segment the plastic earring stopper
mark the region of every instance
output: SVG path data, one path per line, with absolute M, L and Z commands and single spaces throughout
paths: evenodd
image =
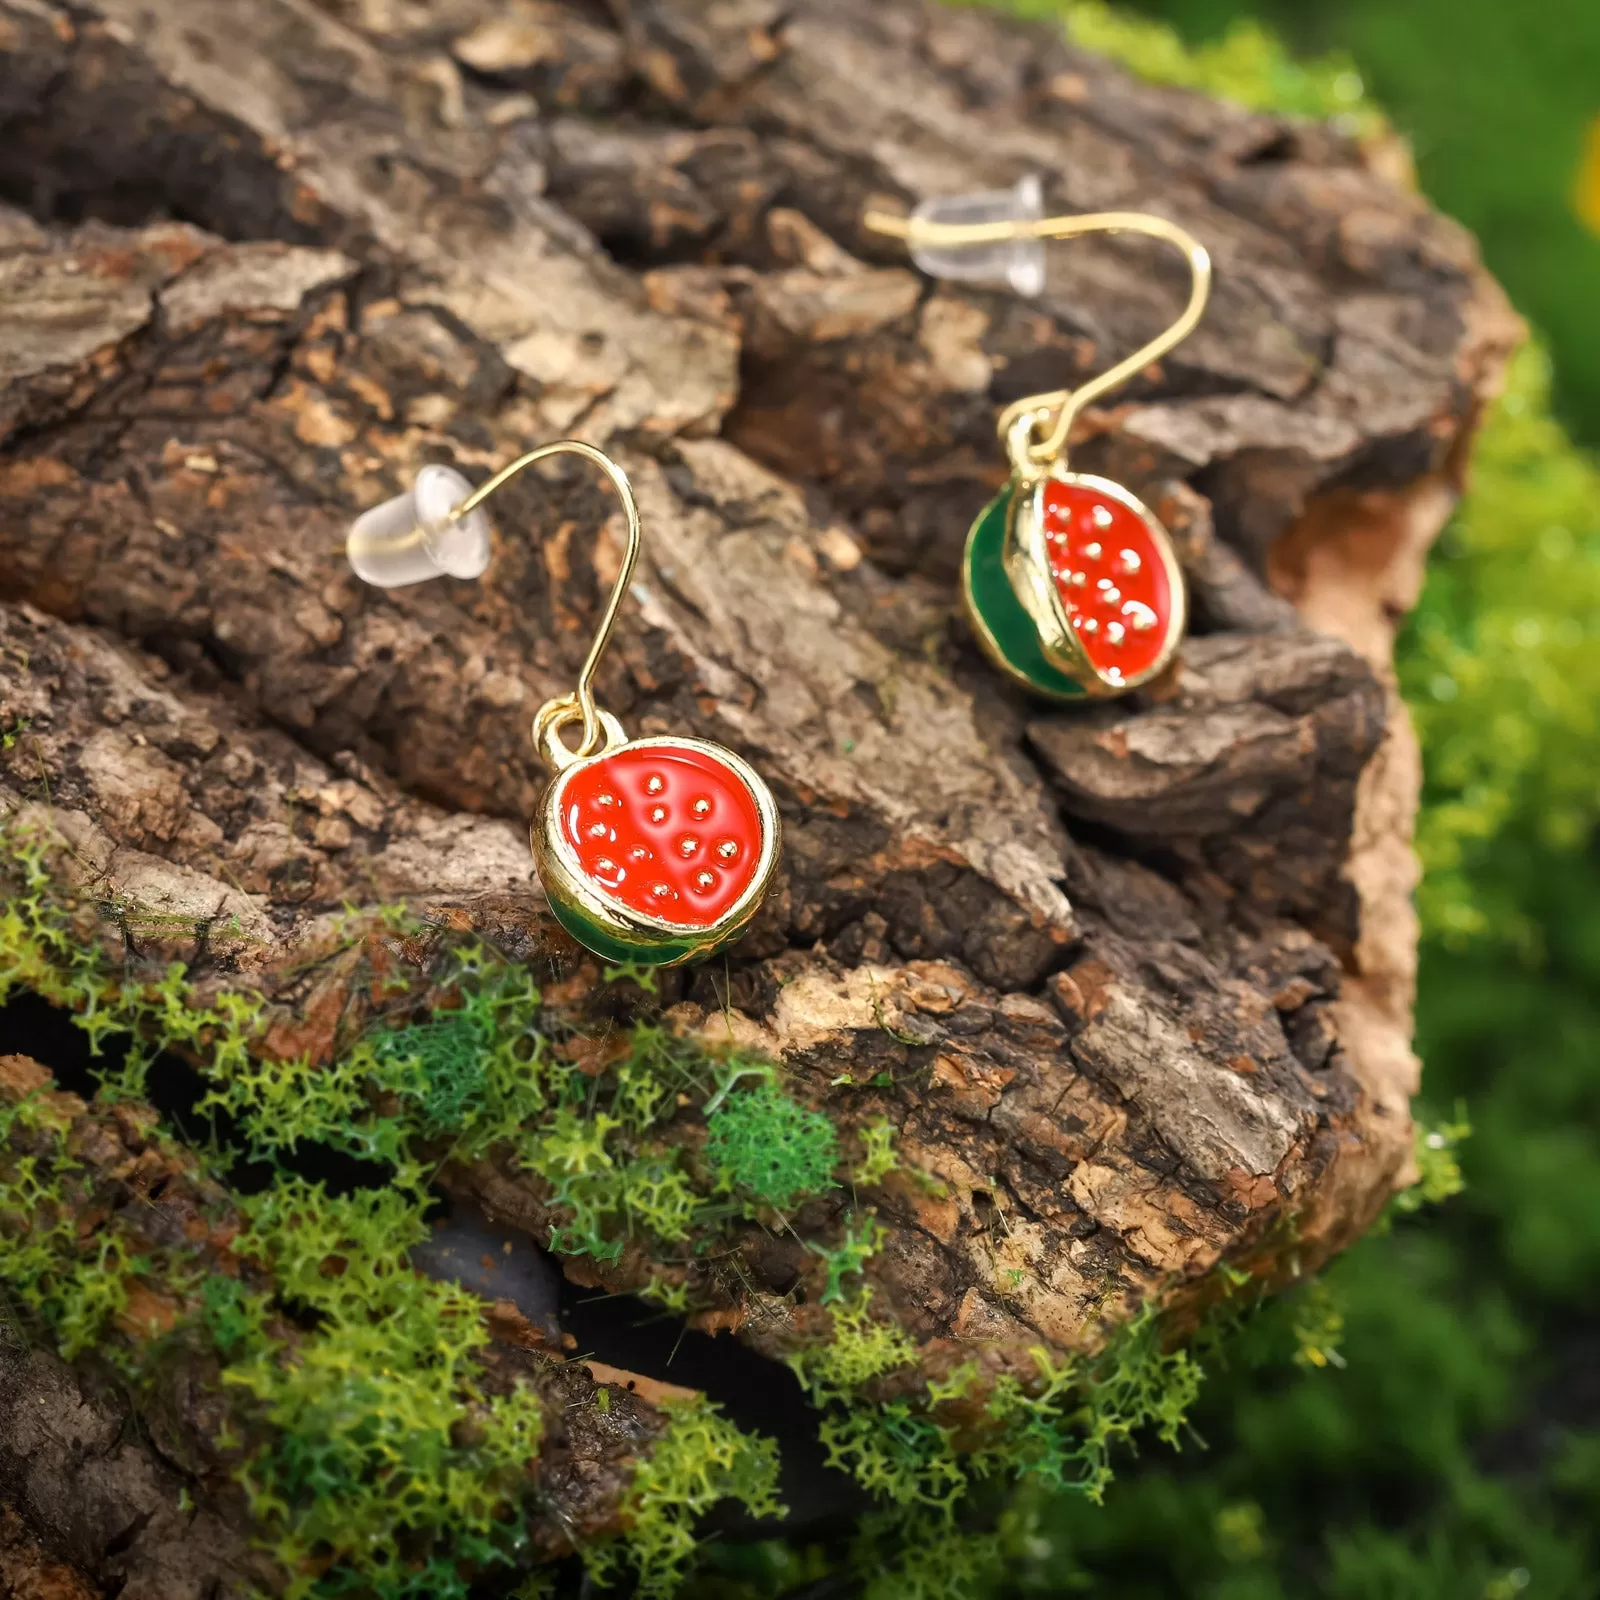
M 463 579 L 477 578 L 486 570 L 491 553 L 488 517 L 478 508 L 455 520 L 450 513 L 472 493 L 472 487 L 460 473 L 444 465 L 430 464 L 420 469 L 413 489 L 366 511 L 352 525 L 347 538 L 347 557 L 355 573 L 366 582 L 385 589 L 418 583 L 442 574 Z
M 915 224 L 962 225 L 1036 221 L 1043 217 L 1042 190 L 1038 177 L 1028 174 L 1010 189 L 931 198 L 920 203 L 912 214 L 911 255 L 919 269 L 939 279 L 1007 285 L 1019 296 L 1035 298 L 1043 291 L 1045 280 L 1045 245 L 1041 238 L 1020 237 L 990 243 L 932 246 L 915 242 Z

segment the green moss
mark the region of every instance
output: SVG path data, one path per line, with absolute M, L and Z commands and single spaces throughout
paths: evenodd
M 1122 62 L 1145 79 L 1207 93 L 1255 109 L 1319 119 L 1340 119 L 1350 131 L 1369 134 L 1383 130 L 1386 121 L 1366 95 L 1360 74 L 1348 54 L 1339 51 L 1308 62 L 1290 53 L 1276 34 L 1248 17 L 1233 20 L 1218 39 L 1197 46 L 1186 44 L 1173 28 L 1102 0 L 1057 0 L 1047 8 L 1063 18 L 1074 44 Z
M 119 1213 L 80 1241 L 74 1221 L 86 1196 L 72 1191 L 86 1176 L 63 1148 L 61 1117 L 42 1096 L 0 1109 L 0 1270 L 10 1294 L 45 1323 L 68 1360 L 94 1348 L 117 1363 L 136 1389 L 160 1361 L 162 1338 L 118 1342 L 111 1327 L 129 1306 L 128 1283 L 139 1273 L 188 1301 L 179 1316 L 218 1351 L 223 1386 L 244 1392 L 260 1443 L 239 1469 L 257 1523 L 287 1576 L 289 1597 L 360 1591 L 376 1600 L 467 1594 L 457 1565 L 509 1558 L 542 1424 L 542 1404 L 529 1388 L 486 1398 L 477 1387 L 475 1355 L 486 1343 L 481 1304 L 465 1291 L 421 1279 L 406 1265 L 405 1250 L 426 1234 L 422 1194 L 387 1189 L 335 1200 L 317 1186 L 284 1174 L 264 1194 L 238 1202 L 246 1223 L 234 1250 L 273 1273 L 281 1301 L 315 1326 L 287 1342 L 268 1333 L 269 1298 L 218 1272 L 196 1281 L 192 1262 L 135 1256 Z
M 1400 1213 L 1414 1212 L 1425 1206 L 1439 1204 L 1462 1192 L 1466 1183 L 1458 1158 L 1462 1144 L 1471 1136 L 1472 1128 L 1459 1107 L 1455 1119 L 1442 1122 L 1419 1122 L 1415 1130 L 1415 1158 L 1419 1175 L 1416 1183 L 1395 1196 L 1391 1206 Z
M 454 945 L 429 980 L 456 995 L 455 1008 L 345 1041 L 330 1060 L 275 1059 L 262 1053 L 271 1011 L 258 994 L 222 993 L 202 1002 L 183 966 L 112 974 L 97 952 L 101 908 L 80 903 L 52 879 L 50 839 L 11 832 L 0 840 L 0 869 L 11 881 L 0 928 L 0 997 L 23 986 L 73 1010 L 97 1051 L 115 1036 L 134 1043 L 127 1067 L 104 1078 L 103 1098 L 138 1098 L 154 1051 L 181 1048 L 209 1084 L 201 1108 L 227 1111 L 253 1153 L 269 1158 L 310 1140 L 390 1163 L 391 1185 L 341 1198 L 280 1169 L 263 1193 L 236 1202 L 245 1224 L 233 1252 L 274 1286 L 269 1293 L 223 1273 L 197 1274 L 191 1258 L 141 1259 L 115 1217 L 83 1241 L 75 1234 L 85 1176 L 63 1148 L 63 1116 L 45 1095 L 0 1108 L 0 1266 L 9 1294 L 69 1358 L 92 1349 L 117 1360 L 136 1389 L 171 1342 L 197 1337 L 217 1353 L 239 1424 L 217 1442 L 241 1455 L 240 1480 L 294 1600 L 350 1594 L 369 1600 L 458 1600 L 475 1574 L 516 1560 L 544 1415 L 539 1395 L 524 1383 L 505 1395 L 484 1391 L 479 1358 L 487 1340 L 478 1297 L 414 1273 L 406 1252 L 426 1236 L 427 1178 L 440 1159 L 472 1159 L 494 1148 L 543 1179 L 559 1215 L 552 1242 L 614 1259 L 627 1236 L 676 1243 L 728 1216 L 727 1202 L 700 1191 L 656 1130 L 685 1103 L 722 1099 L 739 1080 L 772 1077 L 771 1063 L 717 1057 L 648 1023 L 618 1035 L 598 1072 L 574 1064 L 568 1024 L 548 1014 L 528 974 L 468 940 Z M 647 1593 L 665 1593 L 693 1551 L 693 1520 L 725 1493 L 770 1511 L 776 1453 L 703 1406 L 681 1411 L 630 1491 L 631 1534 L 619 1553 L 596 1559 L 637 1567 Z M 180 1299 L 178 1327 L 141 1348 L 113 1335 L 132 1280 L 143 1272 Z
M 917 1356 L 916 1346 L 899 1326 L 873 1317 L 870 1290 L 865 1290 L 831 1310 L 831 1337 L 790 1356 L 789 1365 L 810 1392 L 814 1403 L 823 1404 L 846 1397 L 876 1377 L 915 1363 Z
M 1600 809 L 1595 752 L 1600 740 L 1600 649 L 1596 649 L 1596 618 L 1600 616 L 1600 463 L 1573 449 L 1549 411 L 1551 368 L 1545 351 L 1532 345 L 1513 362 L 1506 393 L 1480 435 L 1474 461 L 1474 486 L 1435 556 L 1428 587 L 1401 657 L 1401 679 L 1427 753 L 1427 801 L 1416 836 L 1425 871 L 1418 904 L 1430 933 L 1453 951 L 1490 943 L 1524 959 L 1538 959 L 1546 934 L 1519 892 L 1533 863 L 1494 856 L 1528 847 L 1573 853 L 1591 837 Z
M 1099 1354 L 1057 1363 L 1042 1346 L 1032 1352 L 1038 1376 L 1026 1386 L 1010 1374 L 999 1378 L 986 1402 L 984 1438 L 973 1452 L 971 1470 L 975 1476 L 1026 1476 L 1054 1490 L 1071 1490 L 1098 1504 L 1112 1480 L 1117 1454 L 1146 1433 L 1175 1448 L 1202 1381 L 1202 1369 L 1189 1349 L 1167 1349 L 1161 1319 L 1148 1304 L 1132 1322 L 1117 1330 Z
M 325 1144 L 393 1167 L 402 1182 L 413 1182 L 438 1159 L 473 1161 L 498 1148 L 547 1184 L 556 1220 L 548 1242 L 556 1251 L 617 1261 L 629 1236 L 676 1244 L 724 1219 L 722 1203 L 697 1192 L 677 1150 L 649 1136 L 659 1122 L 678 1111 L 680 1095 L 715 1105 L 742 1078 L 772 1078 L 772 1065 L 737 1055 L 722 1060 L 654 1023 L 641 1023 L 622 1036 L 604 1071 L 588 1073 L 560 1056 L 568 1025 L 548 1014 L 530 974 L 471 941 L 456 941 L 434 981 L 459 996 L 456 1009 L 370 1032 L 325 1060 L 276 1058 L 262 1052 L 269 1011 L 259 994 L 222 992 L 202 1004 L 180 964 L 147 981 L 113 983 L 51 892 L 47 840 L 9 841 L 22 884 L 0 923 L 0 993 L 24 985 L 77 1012 L 97 1048 L 111 1033 L 134 1033 L 140 1042 L 103 1094 L 131 1100 L 143 1096 L 146 1060 L 158 1048 L 177 1048 L 195 1059 L 210 1086 L 198 1109 L 225 1113 L 239 1127 L 253 1154 L 269 1158 L 305 1143 Z M 827 1184 L 837 1149 L 830 1123 L 770 1090 L 764 1096 L 739 1095 L 712 1114 L 729 1151 L 719 1175 L 758 1200 L 789 1199 Z
M 1249 17 L 1233 18 L 1216 40 L 1191 45 L 1169 24 L 1140 14 L 1139 9 L 1093 0 L 998 0 L 1004 10 L 1038 20 L 1062 23 L 1074 45 L 1121 63 L 1148 81 L 1195 90 L 1257 110 L 1318 119 L 1335 119 L 1353 133 L 1370 136 L 1386 129 L 1386 119 L 1368 96 L 1360 73 L 1346 51 L 1336 51 L 1308 61 L 1290 52 L 1276 33 Z M 994 3 L 990 0 L 955 0 L 959 3 Z
M 114 1218 L 81 1233 L 77 1221 L 89 1199 L 89 1173 L 72 1156 L 64 1143 L 71 1117 L 37 1092 L 12 1105 L 0 1104 L 0 1292 L 29 1324 L 47 1329 L 60 1353 L 70 1361 L 104 1341 L 128 1306 L 130 1284 L 140 1273 L 170 1274 L 170 1262 L 149 1260 L 135 1252 Z
M 877 1184 L 901 1164 L 894 1148 L 897 1130 L 886 1118 L 879 1118 L 857 1130 L 863 1152 L 861 1161 L 852 1174 L 853 1181 L 860 1186 L 871 1186 Z
M 825 1306 L 845 1301 L 844 1279 L 860 1275 L 868 1261 L 881 1247 L 888 1235 L 886 1230 L 870 1216 L 858 1220 L 852 1212 L 845 1219 L 844 1236 L 840 1244 L 831 1250 L 818 1250 L 826 1265 L 826 1283 L 819 1302 Z
M 652 1274 L 638 1291 L 640 1298 L 653 1302 L 670 1314 L 685 1319 L 690 1313 L 690 1295 L 687 1283 L 658 1272 Z
M 484 1104 L 488 1078 L 486 1058 L 493 1048 L 493 1036 L 484 1026 L 476 1008 L 381 1034 L 373 1043 L 374 1079 L 385 1086 L 408 1091 L 415 1099 L 423 1127 L 434 1130 L 459 1130 Z
M 915 1363 L 916 1349 L 900 1329 L 872 1318 L 868 1293 L 834 1307 L 832 1338 L 792 1356 L 791 1365 L 824 1415 L 819 1432 L 830 1464 L 850 1473 L 878 1502 L 949 1525 L 985 1479 L 1008 1485 L 1024 1478 L 1054 1490 L 1071 1490 L 1098 1504 L 1112 1479 L 1115 1457 L 1146 1432 L 1175 1447 L 1199 1388 L 1202 1372 L 1190 1352 L 1165 1348 L 1158 1318 L 1148 1307 L 1094 1356 L 1058 1363 L 1043 1347 L 1033 1350 L 1036 1374 L 1027 1384 L 1006 1373 L 985 1390 L 978 1366 L 971 1362 L 944 1380 L 922 1385 L 916 1392 L 877 1403 L 861 1395 L 864 1386 Z M 982 1394 L 980 1417 L 972 1418 L 974 1397 Z
M 356 1582 L 382 1600 L 425 1594 L 466 1596 L 461 1564 L 482 1565 L 510 1559 L 543 1423 L 543 1406 L 533 1389 L 519 1385 L 510 1395 L 484 1395 L 475 1358 L 487 1342 L 479 1299 L 465 1290 L 419 1277 L 406 1263 L 405 1250 L 426 1236 L 425 1196 L 389 1188 L 338 1198 L 301 1179 L 282 1177 L 269 1191 L 241 1203 L 248 1222 L 234 1249 L 272 1271 L 285 1302 L 315 1315 L 315 1329 L 285 1345 L 269 1340 L 236 1303 L 229 1308 L 232 1355 L 222 1382 L 247 1394 L 273 1441 L 250 1460 L 242 1475 L 256 1520 L 274 1531 L 273 1551 L 291 1577 L 290 1597 L 337 1593 Z M 325 1581 L 310 1573 L 330 1560 L 349 1569 Z
M 607 1139 L 623 1122 L 600 1112 L 584 1118 L 569 1107 L 560 1107 L 549 1126 L 527 1137 L 518 1148 L 520 1163 L 548 1181 L 552 1199 L 571 1219 L 551 1227 L 550 1249 L 562 1254 L 587 1254 L 611 1263 L 620 1258 L 624 1239 L 633 1231 L 671 1244 L 689 1238 L 702 1203 L 679 1166 L 676 1150 L 618 1162 L 607 1147 Z
M 619 1542 L 599 1552 L 590 1569 L 601 1582 L 632 1569 L 641 1600 L 657 1600 L 676 1591 L 696 1551 L 695 1525 L 713 1506 L 726 1499 L 738 1500 L 753 1517 L 769 1517 L 783 1514 L 777 1498 L 778 1455 L 772 1440 L 747 1435 L 726 1420 L 711 1403 L 699 1396 L 692 1400 L 667 1403 L 668 1425 L 636 1472 L 625 1503 L 626 1532 Z
M 800 1105 L 768 1083 L 753 1090 L 730 1096 L 708 1119 L 706 1154 L 720 1183 L 729 1190 L 780 1210 L 831 1185 L 831 1175 L 838 1158 L 837 1138 L 832 1123 L 823 1115 Z
M 861 1600 L 980 1600 L 1007 1570 L 1010 1541 L 998 1530 L 952 1527 L 938 1519 L 915 1515 L 870 1518 L 855 1552 L 858 1567 L 867 1577 Z
M 1344 1332 L 1344 1315 L 1339 1298 L 1326 1281 L 1318 1280 L 1306 1285 L 1297 1298 L 1292 1326 L 1296 1346 L 1294 1358 L 1299 1365 L 1310 1368 L 1342 1367 L 1346 1364 L 1338 1348 Z

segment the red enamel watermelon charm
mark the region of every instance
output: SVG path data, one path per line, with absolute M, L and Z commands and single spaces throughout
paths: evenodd
M 721 747 L 691 738 L 663 737 L 627 742 L 614 719 L 604 715 L 608 747 L 587 758 L 575 759 L 554 741 L 543 746 L 558 773 L 547 791 L 532 841 L 539 873 L 557 918 L 582 944 L 608 959 L 666 966 L 709 954 L 738 936 L 758 908 L 776 867 L 780 836 L 779 814 L 763 781 L 742 759 Z
M 963 578 L 968 612 L 988 653 L 1011 675 L 1035 691 L 1059 699 L 1116 696 L 1149 681 L 1169 665 L 1185 630 L 1186 598 L 1182 574 L 1168 536 L 1156 517 L 1130 492 L 1110 479 L 1059 471 L 1033 484 L 1014 484 L 978 519 L 969 538 Z

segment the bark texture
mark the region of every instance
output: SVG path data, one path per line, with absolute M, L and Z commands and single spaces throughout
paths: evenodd
M 598 691 L 635 735 L 685 730 L 738 748 L 775 787 L 788 837 L 781 886 L 728 962 L 669 980 L 676 1023 L 769 1049 L 844 1130 L 889 1115 L 905 1162 L 877 1202 L 889 1239 L 868 1274 L 936 1372 L 973 1353 L 1004 1367 L 1037 1342 L 1080 1348 L 1153 1297 L 1179 1303 L 1225 1257 L 1269 1279 L 1356 1238 L 1408 1171 L 1416 751 L 1389 672 L 1390 645 L 1518 327 L 1467 238 L 1335 133 L 1140 84 L 1040 30 L 902 0 L 628 0 L 435 0 L 0 0 L 0 701 L 5 805 L 48 811 L 90 880 L 186 928 L 238 926 L 206 947 L 219 979 L 255 983 L 284 1002 L 282 1049 L 326 1050 L 359 1006 L 362 972 L 317 957 L 339 908 L 403 901 L 552 968 L 577 996 L 599 976 L 554 926 L 529 875 L 525 827 L 544 783 L 527 735 L 533 709 L 572 684 L 621 550 L 602 486 L 575 472 L 521 479 L 495 502 L 496 552 L 486 580 L 380 593 L 360 586 L 341 556 L 348 520 L 439 459 L 479 475 L 536 440 L 578 433 L 622 459 L 641 495 L 646 553 Z M 1174 529 L 1194 596 L 1195 630 L 1167 681 L 1114 706 L 1046 712 L 995 680 L 960 627 L 953 587 L 965 527 L 1003 478 L 992 418 L 1014 396 L 1084 378 L 1175 316 L 1186 285 L 1154 246 L 1094 239 L 1056 250 L 1041 301 L 929 284 L 858 224 L 865 206 L 1002 183 L 1037 170 L 1055 208 L 1149 208 L 1181 220 L 1215 255 L 1218 287 L 1200 331 L 1079 429 L 1073 464 L 1126 480 Z M 107 1550 L 143 1514 L 138 1472 L 116 1478 L 119 1512 L 67 1527 L 44 1489 L 50 1459 L 15 1446 L 0 1468 L 0 1565 L 33 1561 L 37 1593 L 100 1592 Z M 776 1355 L 812 1318 L 806 1252 L 751 1234 L 740 1296 L 701 1319 Z M 548 1201 L 536 1177 L 486 1163 L 449 1180 L 498 1219 L 546 1237 Z M 8 1406 L 69 1392 L 60 1363 L 7 1354 Z M 223 1575 L 227 1542 L 181 1556 L 196 1584 Z M 640 1265 L 629 1255 L 600 1281 L 627 1289 Z

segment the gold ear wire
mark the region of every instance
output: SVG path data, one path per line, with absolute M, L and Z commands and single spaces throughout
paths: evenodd
M 577 455 L 597 466 L 606 475 L 622 504 L 627 518 L 627 541 L 621 568 L 587 656 L 578 677 L 575 693 L 550 702 L 539 714 L 534 737 L 539 740 L 547 730 L 541 725 L 550 721 L 555 728 L 581 714 L 583 729 L 582 741 L 570 759 L 577 760 L 594 753 L 608 735 L 603 715 L 596 706 L 592 690 L 592 680 L 611 638 L 641 546 L 641 526 L 637 503 L 624 470 L 597 448 L 576 440 L 561 440 L 535 448 L 498 471 L 450 512 L 450 520 L 459 523 L 509 480 L 538 461 L 560 454 Z
M 1192 273 L 1189 301 L 1176 321 L 1155 338 L 1079 388 L 1042 392 L 1013 402 L 1000 414 L 997 429 L 1018 475 L 1034 479 L 1062 456 L 1073 421 L 1084 406 L 1119 386 L 1179 344 L 1198 325 L 1209 296 L 1212 274 L 1210 253 L 1184 229 L 1160 216 L 1134 212 L 1109 212 L 975 223 L 941 223 L 869 210 L 863 220 L 867 229 L 929 248 L 1002 243 L 1025 238 L 1061 239 L 1092 233 L 1134 232 L 1170 243 L 1182 251 Z M 1042 439 L 1037 431 L 1054 413 L 1054 422 Z

